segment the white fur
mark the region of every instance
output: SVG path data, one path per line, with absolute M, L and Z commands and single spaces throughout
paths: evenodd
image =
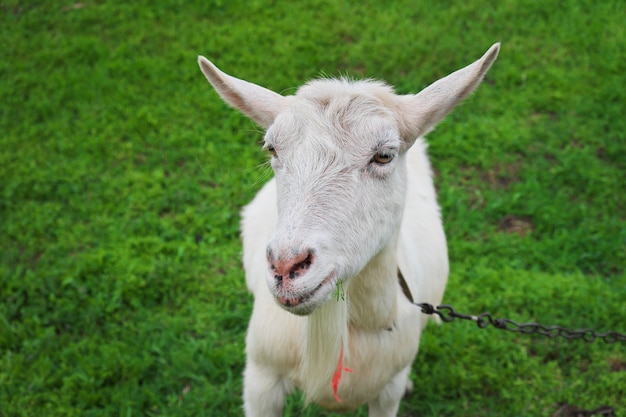
M 267 183 L 243 211 L 242 231 L 246 282 L 255 299 L 246 341 L 247 362 L 244 378 L 244 407 L 247 416 L 281 416 L 286 394 L 300 387 L 308 399 L 332 410 L 350 410 L 368 402 L 370 416 L 396 416 L 402 394 L 411 387 L 409 375 L 427 317 L 405 297 L 397 280 L 399 267 L 416 302 L 441 303 L 448 275 L 447 247 L 423 137 L 479 84 L 496 57 L 500 46 L 496 44 L 478 61 L 434 83 L 416 95 L 398 96 L 384 82 L 335 79 L 313 81 L 300 88 L 294 96 L 284 97 L 256 85 L 225 74 L 203 57 L 198 58 L 202 71 L 224 100 L 266 128 L 265 146 L 276 151 L 271 163 L 276 177 Z M 338 392 L 341 402 L 334 398 L 331 383 L 342 349 L 344 357 L 343 365 L 353 372 L 342 371 Z M 374 162 L 376 153 L 394 157 L 389 163 Z M 290 277 L 279 270 L 298 272 Z M 308 254 L 306 268 L 299 263 Z

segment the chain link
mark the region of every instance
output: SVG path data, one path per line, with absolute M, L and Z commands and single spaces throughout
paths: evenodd
M 492 326 L 498 329 L 513 332 L 527 334 L 537 334 L 551 338 L 561 337 L 570 340 L 581 339 L 588 343 L 601 339 L 606 343 L 610 344 L 618 342 L 626 342 L 626 335 L 613 331 L 602 333 L 589 329 L 582 329 L 574 330 L 557 326 L 546 326 L 536 323 L 519 323 L 509 319 L 501 318 L 494 318 L 490 313 L 482 313 L 477 316 L 458 313 L 451 305 L 442 305 L 435 307 L 433 305 L 425 303 L 413 303 L 422 309 L 422 313 L 430 315 L 436 314 L 445 322 L 451 322 L 455 319 L 469 320 L 475 322 L 479 328 L 485 328 Z

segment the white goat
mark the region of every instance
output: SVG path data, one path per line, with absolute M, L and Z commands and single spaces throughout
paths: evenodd
M 499 44 L 493 45 L 478 61 L 441 79 L 415 95 L 397 95 L 384 82 L 325 79 L 312 81 L 300 88 L 294 96 L 282 96 L 264 88 L 223 73 L 204 57 L 198 57 L 202 72 L 224 100 L 267 130 L 264 139 L 275 175 L 243 211 L 242 229 L 246 282 L 255 300 L 246 340 L 247 361 L 244 376 L 244 408 L 247 416 L 281 416 L 286 395 L 297 387 L 303 390 L 307 399 L 331 410 L 346 411 L 368 402 L 370 416 L 395 416 L 404 393 L 411 390 L 410 371 L 427 318 L 410 300 L 440 304 L 448 276 L 447 247 L 423 136 L 478 86 L 499 53 Z

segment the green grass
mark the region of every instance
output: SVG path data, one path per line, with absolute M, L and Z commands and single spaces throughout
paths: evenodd
M 430 135 L 430 148 L 450 247 L 451 277 L 445 300 L 463 312 L 489 312 L 517 320 L 626 332 L 626 118 L 626 32 L 622 2 L 527 0 L 492 2 L 332 1 L 288 2 L 252 1 L 9 1 L 0 2 L 0 366 L 0 416 L 241 416 L 241 374 L 244 364 L 244 335 L 252 304 L 240 266 L 239 211 L 267 178 L 258 128 L 221 102 L 197 69 L 196 56 L 203 53 L 229 73 L 289 94 L 307 79 L 324 74 L 386 79 L 402 93 L 415 92 L 436 79 L 478 58 L 494 41 L 502 41 L 501 54 L 480 90 Z M 412 373 L 416 391 L 401 407 L 400 416 L 551 416 L 563 403 L 589 410 L 605 405 L 626 417 L 626 350 L 624 345 L 590 344 L 478 329 L 470 323 L 457 322 L 427 329 Z M 313 406 L 302 413 L 303 399 L 298 394 L 289 399 L 286 415 L 330 415 Z M 365 408 L 351 415 L 366 416 Z

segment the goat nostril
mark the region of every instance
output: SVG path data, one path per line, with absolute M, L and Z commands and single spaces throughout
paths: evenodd
M 305 259 L 300 262 L 299 262 L 293 266 L 291 271 L 290 272 L 290 278 L 294 278 L 298 276 L 299 274 L 298 270 L 299 271 L 305 271 L 309 269 L 311 265 L 312 261 L 310 253 Z
M 275 254 L 268 250 L 268 265 L 272 275 L 278 284 L 282 283 L 284 278 L 291 279 L 295 279 L 305 274 L 312 264 L 314 260 L 314 250 L 308 250 L 297 252 L 293 255 L 288 257 L 281 256 L 269 257 Z

